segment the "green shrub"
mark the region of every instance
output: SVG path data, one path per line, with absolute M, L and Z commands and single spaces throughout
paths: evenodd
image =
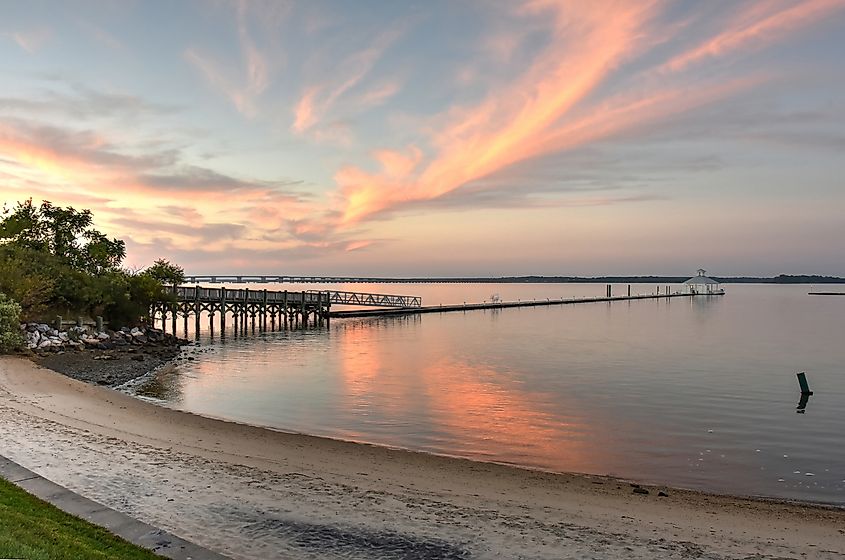
M 0 293 L 0 353 L 9 353 L 14 351 L 20 349 L 24 342 L 24 338 L 20 328 L 20 313 L 21 309 L 19 304 L 13 300 L 9 299 L 5 294 Z

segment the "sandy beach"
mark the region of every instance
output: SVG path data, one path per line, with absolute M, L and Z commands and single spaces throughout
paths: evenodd
M 840 558 L 845 556 L 845 510 L 713 495 L 696 492 L 643 486 L 649 493 L 635 493 L 630 483 L 597 476 L 554 474 L 262 429 L 162 408 L 105 388 L 73 380 L 21 358 L 0 357 L 0 453 L 72 490 L 233 558 L 746 558 Z

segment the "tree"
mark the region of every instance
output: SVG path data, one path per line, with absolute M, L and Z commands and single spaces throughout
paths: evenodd
M 43 201 L 39 208 L 33 205 L 31 198 L 22 203 L 19 202 L 13 211 L 4 210 L 4 218 L 0 224 L 0 241 L 25 249 L 51 254 L 65 264 L 76 270 L 97 274 L 118 269 L 125 256 L 125 243 L 118 239 L 109 239 L 101 232 L 92 227 L 93 218 L 90 210 L 77 211 L 72 207 L 63 208 L 52 205 L 50 201 Z
M 19 302 L 23 316 L 29 320 L 54 316 L 101 315 L 113 324 L 134 324 L 146 320 L 152 303 L 170 301 L 173 296 L 164 289 L 164 284 L 178 284 L 184 280 L 183 268 L 162 259 L 141 273 L 121 269 L 125 253 L 125 243 L 118 239 L 109 239 L 106 235 L 92 227 L 93 219 L 91 211 L 57 207 L 46 201 L 37 207 L 30 199 L 9 210 L 4 208 L 0 221 L 0 290 Z
M 157 280 L 162 284 L 173 286 L 178 285 L 184 282 L 185 276 L 183 268 L 164 259 L 157 259 L 155 263 L 144 271 L 144 273 Z
M 20 327 L 20 316 L 21 308 L 16 302 L 10 299 L 4 294 L 0 292 L 0 353 L 8 353 L 17 350 L 23 345 L 24 339 Z

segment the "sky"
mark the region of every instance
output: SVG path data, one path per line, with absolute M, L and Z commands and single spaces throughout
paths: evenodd
M 140 269 L 161 256 L 181 264 L 189 273 L 432 276 L 692 274 L 699 266 L 716 275 L 845 274 L 845 0 L 667 1 L 442 0 L 408 1 L 45 1 L 0 0 L 0 202 L 9 207 L 26 198 L 92 210 L 98 229 L 127 241 L 127 266 Z

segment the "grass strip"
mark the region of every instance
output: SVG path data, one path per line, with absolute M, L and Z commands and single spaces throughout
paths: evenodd
M 146 549 L 138 547 L 98 526 L 66 513 L 30 494 L 4 479 L 0 479 L 0 558 L 8 558 L 32 560 L 101 559 L 153 560 L 161 558 Z

